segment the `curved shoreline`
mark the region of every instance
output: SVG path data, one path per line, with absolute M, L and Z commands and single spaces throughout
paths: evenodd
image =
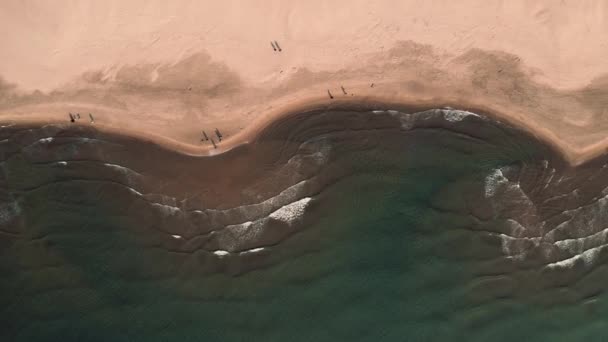
M 448 108 L 472 112 L 510 124 L 533 136 L 549 146 L 554 150 L 571 166 L 577 166 L 593 160 L 604 153 L 608 142 L 608 138 L 583 148 L 577 148 L 568 144 L 551 131 L 527 120 L 525 114 L 518 111 L 507 112 L 504 108 L 497 109 L 496 105 L 491 106 L 487 104 L 448 97 L 439 97 L 420 100 L 420 96 L 397 97 L 370 95 L 342 98 L 327 99 L 327 96 L 310 95 L 292 100 L 282 102 L 278 106 L 258 115 L 255 119 L 242 130 L 234 135 L 224 139 L 217 149 L 207 146 L 200 146 L 156 133 L 145 132 L 96 122 L 94 125 L 65 123 L 65 120 L 53 120 L 38 118 L 27 118 L 6 115 L 0 120 L 0 124 L 45 126 L 50 124 L 69 127 L 74 126 L 83 126 L 95 129 L 103 133 L 120 135 L 133 138 L 157 145 L 176 152 L 192 156 L 212 156 L 221 154 L 251 142 L 257 137 L 260 132 L 273 123 L 283 120 L 293 115 L 310 112 L 333 110 L 397 110 L 405 113 L 418 112 L 431 109 Z

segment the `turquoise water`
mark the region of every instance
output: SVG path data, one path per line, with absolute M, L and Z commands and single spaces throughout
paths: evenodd
M 522 133 L 487 119 L 465 118 L 455 123 L 428 117 L 417 127 L 405 129 L 390 116 L 382 117 L 374 129 L 359 130 L 371 113 L 345 114 L 354 125 L 336 129 L 331 120 L 343 120 L 339 113 L 325 113 L 277 128 L 250 149 L 218 160 L 198 161 L 137 142 L 104 137 L 121 148 L 97 143 L 79 150 L 73 140 L 60 137 L 64 129 L 51 130 L 56 140 L 42 152 L 30 153 L 23 148 L 6 149 L 3 232 L 0 236 L 0 305 L 1 333 L 6 341 L 506 341 L 520 338 L 543 341 L 599 340 L 603 334 L 601 314 L 606 302 L 600 292 L 588 302 L 575 297 L 568 302 L 567 284 L 531 292 L 520 290 L 530 285 L 510 273 L 535 266 L 507 262 L 498 240 L 483 234 L 480 221 L 489 210 L 487 196 L 488 174 L 500 167 L 519 165 L 522 188 L 526 177 L 552 157 L 550 150 Z M 169 237 L 168 232 L 188 236 L 188 229 L 202 229 L 188 216 L 157 217 L 158 206 L 125 189 L 124 183 L 144 193 L 163 189 L 172 196 L 185 197 L 179 170 L 147 165 L 144 160 L 164 157 L 169 165 L 183 163 L 202 171 L 223 163 L 246 170 L 233 176 L 232 183 L 216 185 L 201 179 L 192 182 L 212 194 L 217 185 L 234 202 L 256 202 L 241 190 L 255 183 L 258 189 L 309 180 L 311 201 L 298 225 L 264 229 L 289 230 L 289 234 L 277 239 L 265 236 L 262 253 L 216 255 L 204 249 L 217 242 L 196 243 Z M 286 160 L 302 151 L 302 142 L 310 142 L 327 153 L 322 164 L 285 170 Z M 115 172 L 101 161 L 133 169 L 145 176 L 141 182 Z M 16 145 L 25 146 L 50 132 L 37 130 L 33 137 L 11 133 Z M 500 225 L 498 216 L 486 215 L 490 225 Z M 603 272 L 595 272 L 595 284 L 605 279 Z M 199 206 L 178 201 L 175 207 Z M 77 137 L 99 134 L 83 130 Z M 261 166 L 246 161 L 250 154 Z M 213 199 L 202 196 L 201 203 L 212 203 Z M 219 202 L 213 208 L 233 207 Z M 533 299 L 545 296 L 544 305 Z

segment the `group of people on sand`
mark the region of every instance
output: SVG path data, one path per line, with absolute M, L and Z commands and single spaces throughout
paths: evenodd
M 341 89 L 344 95 L 348 95 L 347 91 L 345 90 L 344 86 L 340 85 Z M 334 99 L 334 97 L 328 88 L 327 92 L 330 99 Z M 372 88 L 374 87 L 374 83 L 371 83 L 370 86 Z M 351 96 L 355 95 L 351 93 Z
M 200 141 L 211 141 L 212 144 L 214 148 L 217 148 L 217 144 L 213 137 L 208 137 L 208 136 L 204 130 L 203 131 L 203 136 Z M 77 120 L 81 119 L 80 113 L 73 113 L 69 112 L 70 121 L 73 123 Z M 222 141 L 223 136 L 219 129 L 215 128 L 214 131 L 215 135 L 217 136 L 218 142 Z M 93 115 L 89 113 L 90 122 L 94 124 L 94 119 Z
M 347 95 L 348 94 L 344 87 L 344 86 L 340 85 L 342 86 L 340 86 L 342 91 L 344 95 Z M 333 99 L 334 97 L 331 93 L 329 89 L 328 88 L 327 92 L 330 99 Z
M 214 148 L 217 148 L 217 145 L 213 137 L 209 138 L 204 130 L 203 131 L 203 136 L 201 139 L 201 141 L 208 141 L 210 140 Z M 216 128 L 215 129 L 215 133 L 220 143 L 222 140 L 223 136 L 220 131 Z
M 80 120 L 81 118 L 80 113 L 74 113 L 74 114 L 70 112 L 69 114 L 70 120 L 73 124 L 76 120 Z M 92 114 L 90 112 L 89 114 L 90 122 L 93 123 L 94 123 L 94 118 Z

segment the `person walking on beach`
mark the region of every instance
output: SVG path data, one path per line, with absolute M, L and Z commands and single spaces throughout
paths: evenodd
M 94 119 L 91 113 L 89 113 L 90 121 L 92 123 L 94 123 Z
M 330 99 L 333 99 L 334 98 L 329 90 L 327 90 L 328 96 L 329 94 Z

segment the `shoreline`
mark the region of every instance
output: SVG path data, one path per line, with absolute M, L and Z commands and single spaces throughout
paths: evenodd
M 572 167 L 578 166 L 591 161 L 599 157 L 605 152 L 608 145 L 608 138 L 583 148 L 577 148 L 572 146 L 560 139 L 552 132 L 535 123 L 530 123 L 525 113 L 517 111 L 506 112 L 483 103 L 438 97 L 424 100 L 413 100 L 414 96 L 397 98 L 386 96 L 368 95 L 353 97 L 337 97 L 330 99 L 325 96 L 310 96 L 289 100 L 274 106 L 266 112 L 255 116 L 251 123 L 235 134 L 224 139 L 217 149 L 207 146 L 201 146 L 161 134 L 96 122 L 92 124 L 74 124 L 60 120 L 54 120 L 40 117 L 26 118 L 22 116 L 15 116 L 3 115 L 0 120 L 0 124 L 4 125 L 9 124 L 21 126 L 36 125 L 34 126 L 57 125 L 68 127 L 73 126 L 81 126 L 91 128 L 107 134 L 119 135 L 151 143 L 172 151 L 191 156 L 216 156 L 230 151 L 240 146 L 253 142 L 261 131 L 270 125 L 294 115 L 311 112 L 331 110 L 354 110 L 361 111 L 384 110 L 396 110 L 406 113 L 418 112 L 431 109 L 451 108 L 457 110 L 467 111 L 506 123 L 536 138 L 542 143 L 547 145 L 553 150 Z

